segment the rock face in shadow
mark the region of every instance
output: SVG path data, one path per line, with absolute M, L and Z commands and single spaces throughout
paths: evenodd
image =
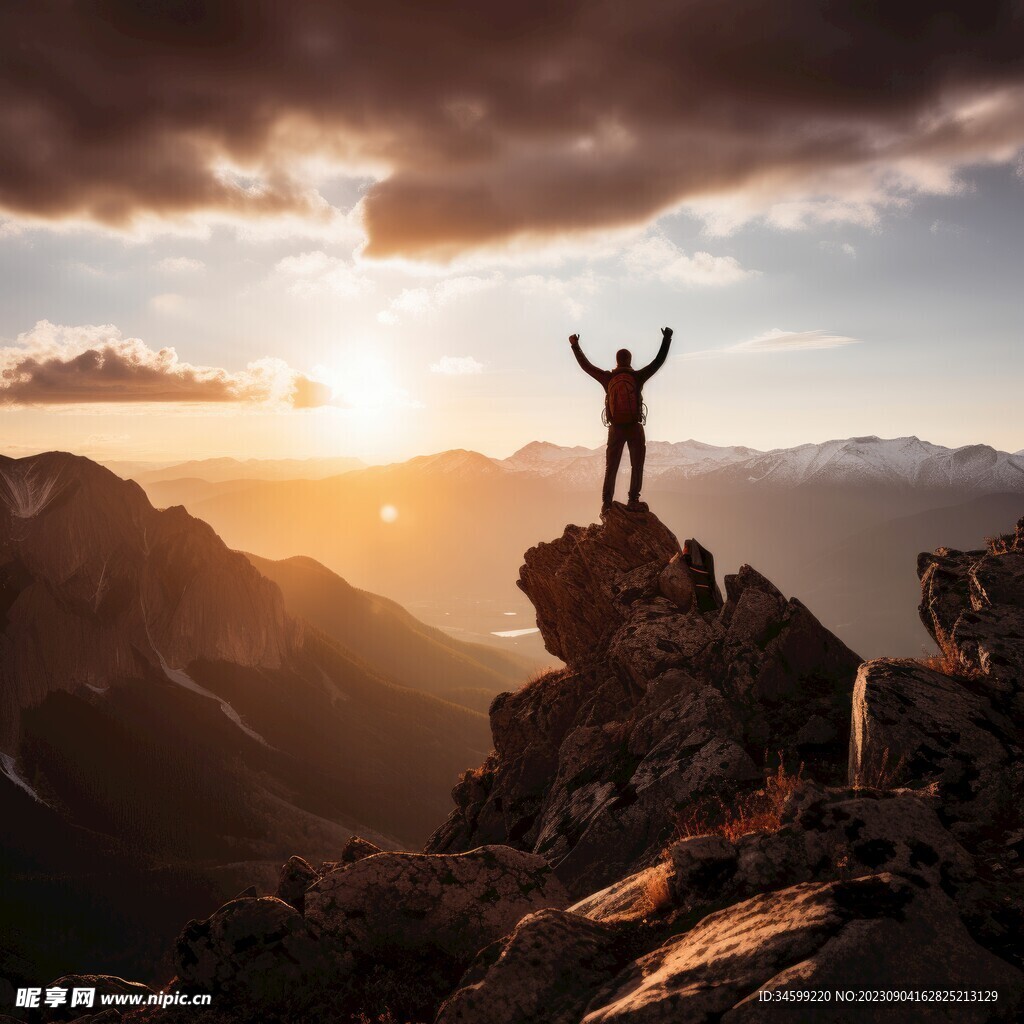
M 247 667 L 277 669 L 294 645 L 297 625 L 286 618 L 281 592 L 240 554 L 229 550 L 209 526 L 180 508 L 154 509 L 137 483 L 125 481 L 87 459 L 63 453 L 49 453 L 18 460 L 0 458 L 0 625 L 6 640 L 0 655 L 0 694 L 4 740 L 9 743 L 21 708 L 39 702 L 54 689 L 73 690 L 86 684 L 104 688 L 112 680 L 138 676 L 141 668 L 181 670 L 196 660 L 225 661 Z M 60 642 L 39 642 L 42 632 Z
M 803 762 L 833 781 L 847 745 L 850 695 L 859 659 L 817 621 L 797 599 L 788 599 L 749 565 L 725 578 L 726 602 L 719 612 L 700 613 L 692 605 L 692 592 L 677 583 L 679 542 L 653 513 L 632 514 L 615 504 L 600 526 L 568 527 L 560 539 L 528 550 L 518 583 L 537 608 L 537 621 L 548 649 L 568 662 L 566 671 L 553 673 L 515 693 L 496 697 L 490 713 L 494 752 L 479 770 L 467 774 L 453 792 L 458 808 L 427 844 L 430 852 L 460 851 L 484 843 L 505 843 L 546 856 L 575 895 L 597 890 L 655 858 L 673 834 L 675 813 L 704 798 L 753 786 L 763 779 L 766 750 Z
M 918 570 L 922 586 L 921 617 L 941 652 L 927 664 L 906 660 L 878 659 L 861 666 L 855 691 L 849 770 L 851 780 L 871 784 L 908 779 L 937 785 L 943 809 L 961 835 L 993 839 L 1021 828 L 1020 808 L 1024 799 L 1024 768 L 1020 755 L 1024 743 L 1024 532 L 1024 518 L 1013 533 L 990 542 L 988 549 L 967 552 L 945 549 L 919 556 Z
M 675 575 L 671 535 L 652 517 L 614 509 L 603 527 L 571 528 L 560 541 L 528 552 L 522 585 L 536 600 L 546 640 L 568 658 L 567 668 L 496 699 L 490 712 L 495 748 L 481 768 L 467 772 L 454 792 L 459 807 L 420 854 L 385 852 L 358 838 L 319 868 L 294 855 L 281 867 L 276 898 L 248 890 L 203 921 L 189 922 L 176 945 L 174 991 L 229 993 L 207 1024 L 272 1020 L 432 1020 L 439 1024 L 667 1024 L 679 1022 L 962 1020 L 987 1024 L 1016 1021 L 1024 1002 L 1024 834 L 1014 758 L 1021 748 L 1013 620 L 1024 599 L 1015 559 L 1024 542 L 1024 525 L 983 552 L 942 554 L 923 559 L 924 602 L 943 653 L 931 662 L 879 661 L 861 667 L 853 700 L 853 739 L 844 727 L 857 660 L 806 611 L 748 566 L 726 579 L 727 600 L 720 612 L 699 614 Z M 769 742 L 804 759 L 806 775 L 770 784 L 754 756 Z M 841 1006 L 841 992 L 954 993 L 953 997 L 895 1005 L 889 998 Z M 170 1008 L 144 1023 L 184 1024 L 183 1011 Z M 853 786 L 827 785 L 846 771 L 848 754 L 856 755 Z M 716 804 L 745 813 L 713 819 L 707 808 Z M 588 612 L 570 622 L 574 603 L 593 599 Z
M 936 807 L 952 833 L 976 855 L 977 880 L 971 891 L 957 898 L 971 928 L 997 950 L 1012 958 L 1021 958 L 1020 935 L 1024 927 L 1024 761 L 1024 522 L 1022 518 L 1012 533 L 990 540 L 986 548 L 967 552 L 944 548 L 919 556 L 918 570 L 922 585 L 921 616 L 940 652 L 926 663 L 880 658 L 861 666 L 855 690 L 849 768 L 850 780 L 858 784 L 928 786 L 934 791 Z

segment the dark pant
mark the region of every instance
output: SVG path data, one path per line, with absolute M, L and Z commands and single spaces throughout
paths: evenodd
M 603 504 L 610 504 L 614 495 L 615 479 L 619 467 L 624 446 L 628 446 L 631 466 L 631 475 L 629 493 L 629 500 L 638 500 L 641 492 L 646 448 L 644 426 L 638 423 L 623 425 L 611 425 L 609 429 L 606 454 L 606 470 L 602 498 Z

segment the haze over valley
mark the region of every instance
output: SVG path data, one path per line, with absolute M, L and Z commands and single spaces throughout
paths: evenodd
M 652 507 L 681 534 L 695 537 L 714 552 L 720 574 L 755 560 L 788 591 L 800 594 L 816 614 L 859 654 L 919 654 L 931 644 L 914 611 L 916 554 L 940 544 L 966 544 L 1012 515 L 1024 490 L 1024 454 L 1003 453 L 982 444 L 952 450 L 914 438 L 862 437 L 764 452 L 744 447 L 719 447 L 695 441 L 648 443 L 646 496 Z M 222 470 L 210 480 L 194 467 L 166 467 L 139 478 L 156 506 L 180 504 L 212 524 L 231 546 L 277 559 L 305 554 L 357 586 L 388 595 L 449 634 L 551 661 L 534 633 L 501 639 L 493 634 L 533 628 L 532 610 L 514 584 L 522 551 L 531 541 L 569 523 L 594 521 L 604 462 L 603 450 L 532 442 L 504 460 L 461 449 L 322 478 L 268 481 Z

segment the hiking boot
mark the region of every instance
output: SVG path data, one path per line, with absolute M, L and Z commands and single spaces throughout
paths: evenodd
M 639 500 L 638 498 L 631 498 L 626 507 L 628 511 L 636 513 L 639 512 L 648 512 L 649 508 L 648 504 Z

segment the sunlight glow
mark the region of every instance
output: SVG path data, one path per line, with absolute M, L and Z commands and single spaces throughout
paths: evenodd
M 353 355 L 335 364 L 327 365 L 317 365 L 312 372 L 314 379 L 331 387 L 334 403 L 344 408 L 365 412 L 377 412 L 409 407 L 414 405 L 407 391 L 399 385 L 393 360 L 379 352 L 369 351 Z
M 383 522 L 389 524 L 396 521 L 399 513 L 395 506 L 389 504 L 381 507 L 380 512 L 380 517 Z

